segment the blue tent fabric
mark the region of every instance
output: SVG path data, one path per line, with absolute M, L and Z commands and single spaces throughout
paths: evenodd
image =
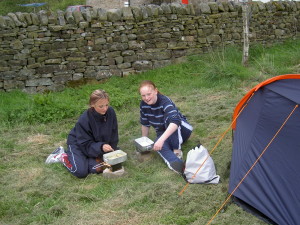
M 298 104 L 300 104 L 300 91 L 299 93 L 300 80 L 282 80 L 279 82 L 272 83 L 265 87 L 293 101 Z
M 300 103 L 300 79 L 282 79 L 264 86 L 257 91 L 236 121 L 236 127 L 233 137 L 233 149 L 230 173 L 229 190 L 231 194 L 236 187 L 258 158 L 265 148 L 266 150 L 258 162 L 238 188 L 233 195 L 251 206 L 273 221 L 278 224 L 290 224 L 288 225 L 300 224 L 300 135 L 300 107 L 298 107 L 273 142 L 266 148 L 274 136 L 296 105 Z

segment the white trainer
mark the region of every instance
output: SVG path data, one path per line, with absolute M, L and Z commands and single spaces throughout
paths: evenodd
M 178 149 L 176 150 L 174 150 L 175 155 L 180 159 L 183 159 L 183 154 L 182 150 Z
M 45 162 L 47 164 L 49 164 L 61 162 L 60 157 L 61 159 L 61 157 L 64 152 L 64 148 L 61 146 L 59 147 L 48 156 Z

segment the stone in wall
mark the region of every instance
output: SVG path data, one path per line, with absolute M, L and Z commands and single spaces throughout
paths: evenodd
M 9 91 L 15 89 L 23 89 L 25 86 L 24 82 L 16 80 L 4 80 L 3 82 L 3 86 L 4 90 Z
M 132 64 L 132 66 L 137 72 L 141 72 L 153 69 L 153 63 L 151 61 L 143 60 L 141 61 L 137 61 Z
M 111 9 L 117 9 L 123 7 L 124 7 L 124 0 L 108 0 L 110 1 L 104 0 L 86 0 L 86 4 L 89 5 L 90 5 L 96 8 Z
M 175 63 L 182 63 L 188 55 L 199 54 L 220 46 L 232 44 L 241 44 L 243 35 L 241 8 L 239 4 L 228 2 L 211 2 L 185 5 L 177 3 L 157 5 L 136 6 L 114 9 L 94 8 L 85 12 L 70 13 L 61 11 L 53 12 L 41 11 L 37 13 L 12 13 L 0 17 L 0 91 L 9 91 L 17 88 L 30 93 L 48 91 L 57 91 L 61 90 L 70 83 L 88 79 L 100 80 L 115 76 L 124 76 L 166 66 Z M 290 38 L 298 38 L 300 27 L 300 2 L 263 3 L 259 2 L 251 4 L 252 14 L 250 28 L 251 32 L 250 36 L 251 42 L 271 43 Z

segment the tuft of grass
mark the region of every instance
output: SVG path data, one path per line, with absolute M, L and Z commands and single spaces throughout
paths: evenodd
M 293 71 L 295 67 L 299 67 L 300 47 L 300 40 L 289 40 L 284 42 L 285 48 L 282 48 L 283 45 L 279 43 L 275 44 L 270 48 L 267 49 L 260 45 L 256 45 L 251 48 L 250 51 L 251 60 L 253 64 L 257 69 L 261 73 L 267 75 L 277 75 L 290 73 L 290 71 Z
M 221 51 L 217 51 L 212 54 L 209 54 L 204 60 L 205 64 L 204 77 L 211 82 L 221 82 L 227 79 L 244 79 L 250 77 L 249 71 L 247 68 L 243 67 L 241 63 L 242 53 L 240 48 L 234 47 L 230 47 L 226 48 Z

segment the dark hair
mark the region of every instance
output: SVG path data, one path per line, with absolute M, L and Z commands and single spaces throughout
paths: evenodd
M 109 102 L 109 95 L 103 90 L 100 89 L 93 91 L 91 95 L 90 94 L 89 105 L 91 108 L 91 105 L 95 104 L 99 99 L 107 99 Z
M 140 93 L 140 89 L 145 86 L 149 86 L 153 88 L 154 89 L 158 89 L 157 88 L 155 84 L 153 84 L 155 83 L 149 80 L 145 80 L 141 82 L 139 86 L 139 91 Z M 160 92 L 158 90 L 157 90 L 158 92 L 159 94 Z

